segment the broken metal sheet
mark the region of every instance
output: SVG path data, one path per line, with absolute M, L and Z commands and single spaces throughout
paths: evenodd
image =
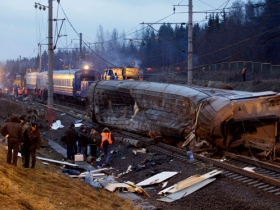
M 163 183 L 162 188 L 162 189 L 166 187 L 168 183 L 168 181 L 167 181 Z
M 136 184 L 136 185 L 140 186 L 144 186 L 156 184 L 160 183 L 164 181 L 177 174 L 179 173 L 177 172 L 170 172 L 164 171 L 166 172 L 162 172 L 155 175 L 143 181 Z
M 148 193 L 140 186 L 139 186 L 134 183 L 130 181 L 126 181 L 125 183 L 134 187 L 135 187 L 135 191 L 139 193 L 144 194 L 149 197 L 150 197 Z
M 106 185 L 104 189 L 105 189 L 112 192 L 118 191 L 123 192 L 135 192 L 135 188 L 132 186 L 125 183 L 110 183 Z
M 91 173 L 90 175 L 91 179 L 95 177 L 107 176 L 105 175 L 107 174 L 101 173 Z M 78 175 L 69 175 L 70 177 L 75 178 L 82 178 L 86 177 L 86 173 L 82 173 Z
M 181 190 L 170 194 L 163 197 L 159 199 L 156 200 L 158 200 L 166 202 L 172 202 L 188 195 L 189 195 L 194 192 L 207 185 L 217 179 L 215 178 L 211 178 L 213 179 L 207 179 L 205 180 L 190 186 Z
M 126 173 L 128 173 L 132 171 L 131 167 L 132 169 L 132 165 L 129 165 L 126 171 Z
M 124 183 L 109 183 L 103 188 L 105 189 L 112 192 L 116 191 L 123 192 L 135 192 L 149 196 L 149 195 L 144 189 L 139 186 L 136 185 L 132 182 L 128 181 Z
M 53 163 L 59 164 L 66 165 L 74 167 L 78 167 L 80 165 L 70 163 L 65 161 L 59 161 L 52 159 L 45 158 L 37 156 L 36 158 L 40 160 L 41 160 Z
M 159 194 L 173 193 L 181 190 L 185 188 L 195 184 L 203 181 L 210 178 L 215 176 L 221 173 L 223 171 L 213 170 L 212 171 L 203 175 L 199 175 L 197 174 L 187 178 L 163 190 L 158 193 Z
M 249 93 L 243 95 L 239 95 L 229 96 L 230 99 L 242 99 L 256 97 L 264 96 L 262 97 L 269 96 L 277 95 L 279 93 L 272 91 L 262 91 L 264 92 L 252 93 L 249 94 Z
M 114 168 L 102 168 L 100 169 L 90 170 L 90 174 L 94 174 L 92 175 L 97 174 L 97 172 L 100 172 L 108 170 L 113 169 Z M 88 172 L 89 171 L 85 171 L 85 172 L 80 173 L 80 176 L 85 177 Z M 105 175 L 104 173 L 101 174 Z M 98 173 L 100 174 L 102 173 Z

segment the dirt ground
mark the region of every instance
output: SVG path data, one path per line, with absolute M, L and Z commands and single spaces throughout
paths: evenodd
M 225 177 L 221 176 L 217 180 L 196 192 L 172 203 L 167 203 L 156 200 L 161 197 L 157 194 L 162 188 L 161 184 L 144 188 L 151 197 L 144 196 L 140 196 L 145 200 L 149 202 L 158 209 L 246 209 L 255 210 L 272 209 L 270 210 L 279 209 L 280 204 L 279 197 L 273 194 L 266 193 L 256 188 L 247 187 L 243 182 L 237 182 Z M 152 152 L 134 154 L 133 152 L 136 148 L 126 145 L 122 143 L 116 142 L 113 147 L 114 153 L 111 160 L 112 172 L 117 175 L 127 170 L 131 164 L 133 170 L 116 180 L 120 182 L 125 181 L 130 181 L 137 183 L 144 180 L 157 173 L 165 171 L 176 171 L 180 173 L 169 179 L 167 186 L 170 186 L 195 174 L 203 174 L 212 170 L 208 165 L 197 165 L 192 163 L 186 164 L 174 159 L 169 156 L 157 154 Z M 40 131 L 44 139 L 51 139 L 64 146 L 60 141 L 60 138 L 70 124 L 78 120 L 62 113 L 56 112 L 56 120 L 60 120 L 65 127 L 54 130 L 50 130 L 47 124 L 44 124 Z M 14 113 L 20 115 L 26 110 L 26 107 L 32 106 L 32 102 L 19 102 L 10 103 L 2 101 L 0 107 L 0 125 L 3 125 L 9 114 Z M 256 85 L 253 81 L 239 84 L 239 90 L 243 85 L 243 90 L 252 91 L 262 91 L 271 90 L 280 92 L 278 85 L 280 81 L 271 82 L 260 82 Z M 63 160 L 64 157 L 49 146 L 41 148 L 38 155 L 48 158 L 59 160 Z M 91 121 L 82 121 L 85 125 L 91 126 Z M 102 154 L 102 150 L 98 150 L 98 154 Z M 99 132 L 102 129 L 97 127 Z

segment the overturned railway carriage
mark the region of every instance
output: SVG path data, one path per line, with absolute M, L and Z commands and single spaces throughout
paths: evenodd
M 93 120 L 103 125 L 118 128 L 145 135 L 150 131 L 154 131 L 159 135 L 164 136 L 184 138 L 188 141 L 195 139 L 205 140 L 213 145 L 225 149 L 229 149 L 241 145 L 254 148 L 263 151 L 276 153 L 278 149 L 278 137 L 277 133 L 280 114 L 280 94 L 270 91 L 257 93 L 240 91 L 198 87 L 192 87 L 180 85 L 138 81 L 99 81 L 93 83 L 88 90 L 87 103 L 87 108 Z
M 53 85 L 54 89 L 53 92 L 54 94 L 63 98 L 74 98 L 78 100 L 83 100 L 86 96 L 88 87 L 95 81 L 101 79 L 101 74 L 97 71 L 93 70 L 77 69 L 73 69 L 71 70 L 57 70 L 53 71 Z M 48 72 L 39 72 L 41 73 L 36 72 L 26 73 L 26 85 L 28 89 L 36 89 L 40 92 L 47 91 L 48 87 Z

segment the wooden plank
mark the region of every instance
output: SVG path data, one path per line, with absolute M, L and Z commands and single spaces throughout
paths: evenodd
M 144 186 L 156 184 L 160 183 L 173 176 L 179 173 L 177 172 L 170 172 L 164 171 L 166 172 L 162 172 L 155 175 L 147 179 L 142 181 L 135 185 L 140 186 Z

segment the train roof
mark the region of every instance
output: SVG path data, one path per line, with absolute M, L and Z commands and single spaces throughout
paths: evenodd
M 53 70 L 53 74 L 75 74 L 76 72 L 83 71 L 93 71 L 97 72 L 96 70 L 90 69 L 72 69 L 68 70 Z M 48 71 L 44 71 L 42 72 L 32 72 L 28 73 L 28 75 L 41 74 L 48 74 Z

